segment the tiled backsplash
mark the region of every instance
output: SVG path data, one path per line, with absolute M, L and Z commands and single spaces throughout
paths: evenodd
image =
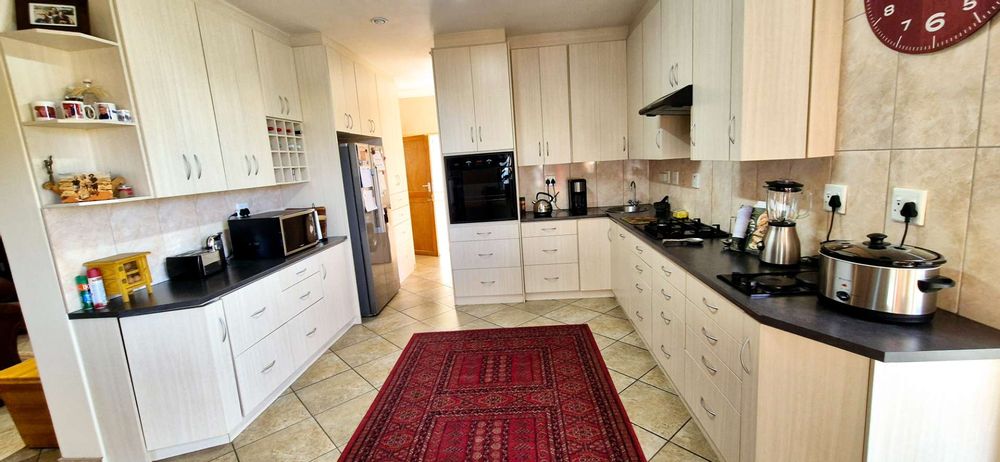
M 560 191 L 556 202 L 559 208 L 568 208 L 569 199 L 568 178 L 582 178 L 587 180 L 588 207 L 621 205 L 630 198 L 629 185 L 634 180 L 636 184 L 636 194 L 639 202 L 649 203 L 649 161 L 641 160 L 627 160 L 625 161 L 589 162 L 540 166 L 519 167 L 517 180 L 520 195 L 525 197 L 529 211 L 536 193 L 545 191 L 544 176 L 554 176 L 556 180 L 556 191 Z
M 295 186 L 279 186 L 118 204 L 81 207 L 45 209 L 43 214 L 68 310 L 73 311 L 79 309 L 79 300 L 75 291 L 74 278 L 83 272 L 83 262 L 127 252 L 150 251 L 148 258 L 154 283 L 167 280 L 164 263 L 165 257 L 200 248 L 208 235 L 223 231 L 229 215 L 234 212 L 236 204 L 248 204 L 253 213 L 285 208 Z

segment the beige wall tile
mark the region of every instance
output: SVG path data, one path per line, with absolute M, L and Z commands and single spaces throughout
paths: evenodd
M 959 314 L 1000 329 L 1000 306 L 996 303 L 1000 298 L 1000 268 L 997 264 L 995 256 L 991 250 L 995 247 L 997 231 L 1000 227 L 1000 148 L 982 149 L 977 153 L 968 232 L 965 248 L 965 258 L 959 298 Z
M 936 53 L 917 55 L 903 54 L 900 58 L 892 148 L 897 149 L 918 148 L 963 147 L 975 146 L 978 132 L 988 34 L 982 30 L 960 44 Z
M 824 213 L 822 201 L 825 184 L 830 180 L 832 158 L 824 157 L 791 161 L 789 177 L 805 185 L 800 211 L 806 215 L 799 219 L 796 226 L 802 247 L 802 255 L 813 255 L 818 253 L 819 243 L 824 239 L 828 223 L 828 214 Z
M 624 162 L 620 161 L 614 161 L 610 162 L 596 162 L 598 206 L 607 206 L 622 205 L 625 199 L 623 186 L 624 172 Z
M 740 205 L 744 204 L 748 205 L 759 200 L 759 190 L 760 186 L 757 182 L 757 163 L 753 162 L 735 162 L 733 169 L 733 189 L 734 201 L 733 208 L 735 209 Z
M 766 181 L 790 178 L 792 161 L 783 160 L 785 161 L 763 161 L 755 162 L 757 165 L 757 175 L 753 198 L 760 200 L 766 200 L 766 191 L 764 187 Z
M 1000 146 L 1000 21 L 992 21 L 989 32 L 989 59 L 987 64 L 983 103 L 979 146 Z
M 846 215 L 837 215 L 831 235 L 831 239 L 862 240 L 868 233 L 883 232 L 885 220 L 889 174 L 890 151 L 855 151 L 853 152 L 840 152 L 833 158 L 830 184 L 847 185 Z
M 534 198 L 536 192 L 543 192 L 545 191 L 543 166 L 529 166 L 525 167 L 518 167 L 518 177 L 517 179 L 519 194 L 526 198 L 529 211 L 531 202 Z
M 961 285 L 964 250 L 964 245 L 970 206 L 971 187 L 975 157 L 975 149 L 945 149 L 941 150 L 893 151 L 891 155 L 889 186 L 928 190 L 928 200 L 924 226 L 911 226 L 906 244 L 927 248 L 943 254 L 949 261 L 942 270 L 943 275 L 953 278 Z M 939 295 L 938 306 L 956 312 L 959 290 L 944 290 Z M 892 221 L 888 215 L 885 221 L 885 229 L 890 242 L 898 243 L 904 230 L 903 224 Z
M 729 218 L 735 215 L 735 208 L 733 205 L 733 193 L 734 177 L 733 172 L 736 167 L 735 162 L 720 161 L 716 162 L 709 162 L 711 165 L 711 173 L 708 178 L 703 178 L 703 184 L 711 184 L 711 196 L 712 200 L 711 207 L 710 222 L 716 224 L 720 224 L 724 230 L 729 231 Z
M 588 207 L 594 207 L 598 205 L 597 188 L 596 162 L 582 162 L 570 164 L 570 170 L 569 177 L 572 179 L 585 179 L 587 182 L 587 203 Z M 571 192 L 567 189 L 567 201 Z
M 645 160 L 628 160 L 624 161 L 623 172 L 624 190 L 626 194 L 626 200 L 631 199 L 630 183 L 634 181 L 636 185 L 636 198 L 641 203 L 650 203 L 649 188 L 649 162 Z
M 845 22 L 839 103 L 837 149 L 846 150 L 890 148 L 892 139 L 892 128 L 897 70 L 897 53 L 883 45 L 872 32 L 865 16 L 860 16 Z
M 558 164 L 554 165 L 544 165 L 544 177 L 555 176 L 555 191 L 560 193 L 557 197 L 557 207 L 564 209 L 568 208 L 568 190 L 569 164 Z M 542 187 L 539 191 L 545 191 L 544 181 Z

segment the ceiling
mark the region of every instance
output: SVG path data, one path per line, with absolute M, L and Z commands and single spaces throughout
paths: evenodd
M 629 24 L 643 6 L 646 0 L 282 0 L 229 0 L 234 5 L 290 34 L 321 32 L 364 58 L 381 71 L 394 77 L 401 97 L 433 95 L 433 76 L 429 52 L 433 46 L 433 36 L 437 34 L 505 27 L 508 36 L 624 25 Z M 368 21 L 377 15 L 390 19 L 388 25 L 376 26 Z

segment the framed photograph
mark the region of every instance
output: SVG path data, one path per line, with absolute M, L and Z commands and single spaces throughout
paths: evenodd
M 89 34 L 90 29 L 87 0 L 16 0 L 16 20 L 18 30 L 36 28 L 77 32 Z

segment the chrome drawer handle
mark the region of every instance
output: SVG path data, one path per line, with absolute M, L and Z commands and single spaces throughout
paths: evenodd
M 267 309 L 267 307 L 265 306 L 258 311 L 251 314 L 250 317 L 253 318 L 257 318 L 263 314 Z
M 626 238 L 625 237 L 623 234 L 619 233 L 619 237 L 622 239 Z
M 716 313 L 719 311 L 719 307 L 714 306 L 710 304 L 707 300 L 707 298 L 703 297 L 702 299 L 703 303 L 712 313 Z
M 558 249 L 543 249 L 541 250 L 545 253 L 553 253 L 558 251 Z
M 661 318 L 664 322 L 667 325 L 671 324 L 672 320 L 669 318 L 667 318 L 663 312 L 664 311 L 660 311 L 660 316 Z
M 671 276 L 672 274 L 672 272 L 668 270 L 663 266 L 661 266 L 661 271 L 664 272 L 667 277 Z
M 304 300 L 311 296 L 311 291 L 306 292 L 306 293 L 299 297 L 301 299 L 299 300 Z
M 639 246 L 635 246 L 636 251 L 640 253 L 640 254 L 643 253 L 643 248 L 642 250 Z
M 476 234 L 480 236 L 487 236 L 492 234 L 492 232 L 477 232 Z
M 714 368 L 708 364 L 708 362 L 704 355 L 701 355 L 701 360 L 703 364 L 708 370 L 710 374 L 714 376 L 718 373 L 718 369 Z
M 269 364 L 259 372 L 262 374 L 265 374 L 271 371 L 274 366 L 275 366 L 276 362 L 276 360 L 272 360 L 270 364 Z
M 636 271 L 640 273 L 640 274 L 644 272 L 644 271 L 639 265 L 635 265 L 634 267 L 636 270 Z
M 661 289 L 661 295 L 668 301 L 672 299 L 672 297 L 666 293 L 664 289 Z
M 742 369 L 748 374 L 752 374 L 751 369 L 747 367 L 744 361 L 743 355 L 744 351 L 748 349 L 750 345 L 750 339 L 748 336 L 741 347 L 739 353 L 739 358 Z
M 666 351 L 663 345 L 661 344 L 659 347 L 661 351 L 666 357 L 667 359 L 671 359 L 671 357 L 672 355 Z
M 714 345 L 718 342 L 719 339 L 710 335 L 705 328 L 706 327 L 702 327 L 701 330 L 702 334 L 706 337 L 711 344 Z
M 481 284 L 484 285 L 492 285 L 496 283 L 495 279 L 494 281 L 481 281 Z
M 219 321 L 222 332 L 222 338 L 221 342 L 224 343 L 227 341 L 228 337 L 228 331 L 227 326 L 224 320 L 220 316 Z
M 480 257 L 487 258 L 485 257 L 490 257 L 494 255 L 494 253 L 487 253 L 483 254 L 476 254 Z
M 641 321 L 644 321 L 644 317 L 642 317 L 639 311 L 635 311 L 635 314 L 637 318 Z
M 547 281 L 557 281 L 561 278 L 559 277 L 546 277 L 542 279 L 544 279 Z
M 304 274 L 307 270 L 309 268 L 303 268 L 303 269 L 295 273 L 296 275 L 300 275 Z
M 310 337 L 314 335 L 317 331 L 318 328 L 314 327 L 313 329 L 306 334 L 306 337 Z
M 635 283 L 635 288 L 641 293 L 645 291 L 640 287 L 638 283 L 636 285 Z
M 541 231 L 555 231 L 559 228 L 553 227 L 549 228 L 541 228 Z
M 717 413 L 710 410 L 707 406 L 703 397 L 700 398 L 700 403 L 704 410 L 709 414 L 710 418 L 714 419 L 717 415 Z

